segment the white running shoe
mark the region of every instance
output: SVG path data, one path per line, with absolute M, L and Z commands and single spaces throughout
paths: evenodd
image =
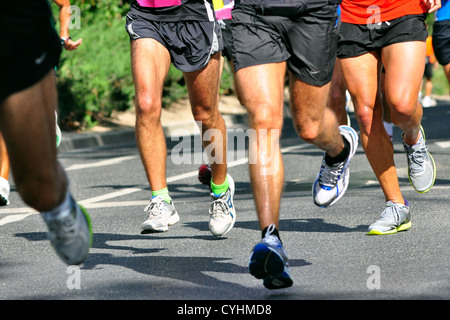
M 212 193 L 211 194 L 212 202 L 210 206 L 209 213 L 210 213 L 209 228 L 212 234 L 216 236 L 223 236 L 230 231 L 233 227 L 235 223 L 236 219 L 236 213 L 233 201 L 233 198 L 235 190 L 235 185 L 234 181 L 231 176 L 227 174 L 229 185 L 228 190 L 217 197 Z
M 349 155 L 345 161 L 337 163 L 332 166 L 328 166 L 325 161 L 325 153 L 324 153 L 321 167 L 313 186 L 313 199 L 315 204 L 320 207 L 327 207 L 332 205 L 338 201 L 345 193 L 348 187 L 350 175 L 349 163 L 356 151 L 358 144 L 358 135 L 353 128 L 346 126 L 340 126 L 339 130 L 342 136 L 344 136 L 350 145 Z
M 8 180 L 2 177 L 0 177 L 0 206 L 2 206 L 9 205 L 10 203 L 9 199 L 10 189 L 10 185 Z
M 144 212 L 147 212 L 147 219 L 143 222 L 142 226 L 142 230 L 163 232 L 168 230 L 168 226 L 172 226 L 180 220 L 180 218 L 174 206 L 173 202 L 172 200 L 170 204 L 163 200 L 162 196 L 156 196 L 151 199 L 149 204 L 145 207 Z

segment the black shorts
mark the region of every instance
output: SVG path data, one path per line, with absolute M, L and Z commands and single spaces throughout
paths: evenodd
M 256 7 L 244 5 L 245 1 L 235 4 L 232 12 L 233 58 L 235 70 L 256 65 L 286 61 L 289 70 L 297 77 L 304 82 L 316 86 L 321 86 L 331 81 L 335 61 L 339 24 L 337 12 L 337 5 L 326 5 L 318 9 L 306 11 L 298 17 L 294 18 L 282 16 L 266 16 L 259 14 Z
M 433 76 L 433 72 L 434 64 L 429 62 L 428 61 L 428 56 L 427 58 L 427 62 L 425 64 L 424 74 L 424 78 L 431 80 Z
M 131 11 L 127 14 L 126 27 L 127 31 L 131 40 L 136 40 L 142 38 L 151 38 L 156 40 L 164 46 L 170 53 L 172 64 L 179 70 L 183 72 L 192 72 L 197 71 L 205 67 L 208 63 L 213 55 L 223 49 L 222 33 L 219 25 L 217 21 L 187 21 L 169 22 L 148 20 L 144 17 Z
M 231 23 L 231 19 L 225 19 L 220 23 L 221 25 L 222 32 L 223 46 L 222 55 L 228 59 L 230 61 L 232 61 L 232 38 Z
M 442 21 L 436 21 L 433 25 L 433 38 L 432 42 L 433 48 L 436 58 L 440 64 L 444 66 L 450 63 L 450 20 L 444 20 Z
M 425 22 L 426 15 L 409 15 L 389 21 L 371 25 L 359 24 L 342 23 L 339 36 L 338 49 L 337 54 L 338 58 L 348 58 L 358 56 L 373 51 L 379 50 L 383 47 L 396 43 L 414 41 L 426 41 L 428 34 Z
M 42 79 L 49 71 L 57 66 L 62 48 L 60 40 L 52 24 L 50 19 L 46 20 L 39 19 L 33 23 L 32 28 L 0 28 L 0 38 L 2 42 L 0 52 L 0 102 L 4 101 L 7 97 L 15 93 L 23 90 L 33 85 Z

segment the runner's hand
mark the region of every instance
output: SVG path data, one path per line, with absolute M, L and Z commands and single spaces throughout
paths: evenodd
M 64 47 L 66 50 L 71 51 L 77 49 L 78 46 L 82 43 L 82 39 L 78 39 L 77 41 L 73 41 L 72 39 L 68 39 L 65 44 Z
M 424 0 L 425 5 L 429 8 L 428 13 L 434 12 L 440 8 L 441 8 L 441 0 Z

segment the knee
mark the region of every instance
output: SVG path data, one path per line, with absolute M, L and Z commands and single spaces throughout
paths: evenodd
M 400 99 L 400 100 L 392 102 L 391 103 L 391 117 L 396 124 L 407 123 L 411 122 L 411 118 L 415 115 L 417 108 L 417 99 L 413 101 L 412 99 Z
M 265 129 L 269 130 L 276 129 L 281 130 L 283 125 L 283 117 L 281 113 L 276 112 L 270 108 L 261 107 L 254 113 L 250 115 L 250 121 L 252 128 L 257 129 Z
M 159 120 L 161 113 L 162 104 L 161 99 L 157 98 L 150 94 L 139 94 L 135 99 L 136 113 L 137 117 L 142 117 L 148 119 Z
M 206 128 L 214 128 L 218 122 L 221 117 L 220 113 L 215 108 L 207 107 L 197 107 L 193 108 L 193 117 L 195 121 L 200 123 Z
M 311 121 L 301 124 L 297 123 L 299 122 L 294 122 L 294 126 L 299 137 L 306 142 L 312 144 L 317 140 L 320 134 L 321 130 L 321 124 L 317 121 Z

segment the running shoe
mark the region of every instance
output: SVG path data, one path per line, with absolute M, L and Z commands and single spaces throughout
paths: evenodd
M 393 234 L 399 231 L 403 231 L 411 228 L 410 209 L 409 202 L 405 199 L 405 205 L 401 204 L 394 203 L 391 201 L 386 202 L 386 209 L 382 213 L 381 218 L 371 225 L 369 227 L 368 235 L 380 235 Z
M 213 193 L 211 193 L 212 202 L 209 211 L 210 215 L 209 224 L 209 228 L 211 233 L 216 236 L 223 236 L 230 231 L 233 227 L 235 223 L 236 219 L 236 214 L 234 205 L 233 200 L 235 189 L 235 185 L 234 181 L 228 173 L 227 175 L 229 183 L 229 187 L 227 191 L 217 196 Z
M 277 236 L 272 234 L 273 230 L 275 229 L 275 225 L 271 224 L 267 230 L 263 239 L 254 247 L 249 260 L 249 271 L 256 279 L 263 279 L 263 285 L 269 289 L 277 289 L 286 288 L 292 286 L 293 282 L 289 274 L 288 259 L 285 251 L 280 240 Z
M 0 177 L 0 206 L 5 206 L 10 204 L 9 199 L 10 189 L 10 185 L 8 180 L 2 177 Z
M 68 265 L 78 265 L 83 263 L 88 257 L 90 248 L 92 245 L 92 230 L 90 218 L 86 210 L 71 199 L 72 204 L 71 208 L 56 214 L 44 213 L 42 216 L 48 227 L 48 239 L 59 257 Z
M 320 207 L 327 207 L 332 205 L 338 201 L 344 194 L 348 187 L 350 175 L 350 171 L 349 164 L 351 159 L 355 153 L 358 145 L 358 136 L 355 130 L 351 127 L 343 125 L 339 127 L 340 134 L 349 142 L 350 146 L 349 155 L 345 161 L 337 163 L 331 166 L 328 166 L 325 161 L 325 153 L 324 153 L 320 170 L 313 185 L 313 199 L 315 204 Z
M 180 218 L 174 206 L 173 201 L 171 203 L 167 203 L 161 196 L 153 196 L 149 204 L 145 207 L 144 212 L 147 212 L 147 219 L 143 222 L 142 227 L 142 231 L 154 231 L 163 232 L 168 231 L 168 226 L 172 226 L 180 220 Z
M 205 185 L 210 186 L 211 178 L 212 178 L 211 169 L 210 165 L 206 165 L 204 164 L 199 167 L 198 178 L 199 182 Z
M 407 155 L 408 167 L 408 176 L 411 183 L 415 190 L 420 193 L 424 193 L 430 190 L 435 181 L 436 173 L 436 169 L 434 159 L 428 151 L 428 148 L 425 143 L 426 141 L 423 128 L 421 125 L 420 136 L 416 144 L 410 146 L 403 142 L 404 149 Z M 403 132 L 402 134 L 402 140 L 403 138 Z

